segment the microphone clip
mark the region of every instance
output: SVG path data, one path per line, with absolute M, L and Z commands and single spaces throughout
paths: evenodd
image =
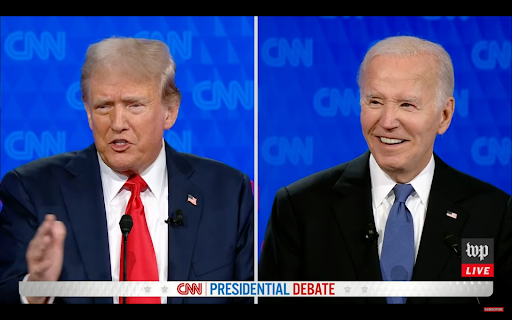
M 169 217 L 165 222 L 173 227 L 183 226 L 183 214 L 181 210 L 179 208 L 176 212 L 176 218 L 173 218 Z
M 376 230 L 375 226 L 374 225 L 370 223 L 371 224 L 368 224 L 367 234 L 366 234 L 365 238 L 368 239 L 373 242 L 377 243 L 377 242 L 379 235 Z
M 168 219 L 165 220 L 165 224 L 166 223 L 174 227 L 181 226 L 183 225 L 183 222 L 181 220 L 168 218 Z

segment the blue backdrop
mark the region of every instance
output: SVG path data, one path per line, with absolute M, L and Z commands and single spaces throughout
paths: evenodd
M 511 100 L 511 47 L 512 17 L 355 17 L 339 16 L 335 17 L 258 17 L 258 63 L 259 71 L 258 134 L 259 218 L 258 233 L 260 249 L 275 194 L 279 188 L 317 171 L 351 160 L 367 150 L 359 119 L 360 109 L 356 73 L 367 49 L 378 40 L 392 35 L 414 35 L 439 43 L 448 51 L 452 58 L 455 72 L 455 112 L 450 129 L 435 142 L 434 151 L 450 165 L 511 193 Z
M 86 50 L 90 44 L 111 36 L 125 36 L 151 38 L 162 40 L 168 44 L 177 64 L 176 83 L 183 96 L 178 118 L 175 126 L 165 133 L 165 138 L 175 149 L 219 160 L 243 171 L 253 179 L 254 165 L 254 17 L 1 17 L 1 178 L 9 170 L 40 157 L 87 147 L 93 140 L 81 98 L 79 81 Z

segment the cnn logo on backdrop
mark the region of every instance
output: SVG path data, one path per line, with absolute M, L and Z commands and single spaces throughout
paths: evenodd
M 461 248 L 462 277 L 494 277 L 494 240 L 491 238 L 467 238 L 462 239 Z

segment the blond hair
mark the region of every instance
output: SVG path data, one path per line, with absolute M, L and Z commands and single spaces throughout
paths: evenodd
M 99 69 L 107 67 L 115 67 L 134 74 L 143 79 L 158 79 L 161 93 L 161 100 L 164 105 L 179 105 L 181 98 L 181 94 L 175 83 L 175 79 L 176 65 L 167 45 L 163 42 L 158 40 L 120 37 L 111 37 L 91 45 L 86 52 L 86 57 L 82 69 L 81 82 L 82 100 L 87 104 L 89 90 L 90 80 L 94 72 Z

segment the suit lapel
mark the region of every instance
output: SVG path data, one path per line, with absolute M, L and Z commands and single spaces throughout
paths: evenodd
M 453 170 L 436 155 L 434 153 L 435 169 L 429 198 L 427 211 L 421 239 L 420 246 L 413 273 L 412 281 L 436 281 L 448 261 L 455 253 L 450 250 L 444 243 L 445 233 L 450 232 L 457 236 L 459 235 L 469 215 L 463 207 L 458 204 L 466 195 L 466 186 L 458 182 L 453 175 Z M 425 303 L 427 297 L 410 298 L 416 303 Z M 446 213 L 453 212 L 457 214 L 456 218 L 450 217 Z
M 111 281 L 111 275 L 109 245 L 102 185 L 98 160 L 95 147 L 92 145 L 78 154 L 67 164 L 66 169 L 73 175 L 69 180 L 61 185 L 61 190 L 69 217 L 71 232 L 67 232 L 74 235 L 84 267 L 87 278 L 82 280 L 103 281 Z M 112 303 L 112 298 L 94 298 L 96 303 L 105 303 L 107 299 Z
M 375 224 L 373 215 L 371 189 L 371 181 L 369 167 L 369 159 L 370 153 L 367 152 L 350 162 L 338 181 L 335 185 L 333 189 L 341 195 L 332 201 L 332 208 L 353 265 L 356 276 L 356 281 L 382 281 L 377 244 L 366 237 L 369 223 Z M 375 302 L 385 303 L 385 298 L 371 298 Z
M 189 178 L 194 172 L 192 167 L 188 161 L 166 143 L 166 153 L 168 176 L 168 200 L 169 218 L 172 219 L 176 218 L 176 212 L 179 208 L 183 213 L 183 225 L 174 227 L 169 224 L 168 267 L 168 281 L 188 281 L 191 267 L 194 246 L 201 216 L 204 200 L 202 190 L 190 181 Z M 168 298 L 168 303 L 183 303 L 183 298 L 175 297 L 177 298 Z M 195 205 L 187 200 L 189 195 L 195 198 Z

